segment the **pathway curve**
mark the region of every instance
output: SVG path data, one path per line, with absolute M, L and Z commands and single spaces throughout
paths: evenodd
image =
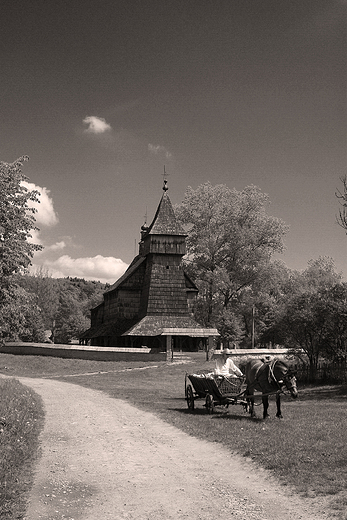
M 41 435 L 42 455 L 37 465 L 35 479 L 25 520 L 179 520 L 183 519 L 198 520 L 322 520 L 327 518 L 310 509 L 313 505 L 296 496 L 287 494 L 265 471 L 255 470 L 253 465 L 218 445 L 193 438 L 149 413 L 138 409 L 121 400 L 113 399 L 103 393 L 56 380 L 20 378 L 21 382 L 29 386 L 42 396 L 46 413 L 45 426 Z

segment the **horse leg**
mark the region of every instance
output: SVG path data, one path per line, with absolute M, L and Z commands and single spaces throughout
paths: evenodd
M 253 391 L 249 390 L 248 386 L 246 390 L 246 395 L 250 397 L 247 397 L 247 401 L 249 404 L 249 412 L 252 418 L 256 416 L 254 409 L 254 402 Z
M 276 396 L 276 400 L 277 410 L 276 417 L 279 418 L 283 418 L 281 411 L 281 403 L 280 396 L 279 392 Z
M 268 409 L 269 403 L 268 396 L 264 396 L 262 397 L 263 409 L 263 419 L 269 418 L 270 417 L 268 413 Z

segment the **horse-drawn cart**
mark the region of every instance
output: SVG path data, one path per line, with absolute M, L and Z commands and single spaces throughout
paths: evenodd
M 248 403 L 245 398 L 245 390 L 243 390 L 245 377 L 234 377 L 212 374 L 196 373 L 194 374 L 186 374 L 185 379 L 185 394 L 187 405 L 190 410 L 194 410 L 195 406 L 195 400 L 200 399 L 204 399 L 207 412 L 212 414 L 215 406 L 226 406 L 240 404 L 247 410 Z

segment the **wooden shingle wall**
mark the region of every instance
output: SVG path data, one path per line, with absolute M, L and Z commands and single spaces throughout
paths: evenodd
M 142 299 L 141 314 L 174 315 L 187 315 L 189 314 L 184 273 L 180 264 L 180 257 L 173 255 L 152 255 L 147 261 L 147 268 L 144 283 Z
M 102 324 L 104 320 L 104 304 L 100 304 L 100 305 L 96 307 L 91 310 L 91 326 L 97 326 Z
M 175 254 L 183 256 L 186 252 L 185 237 L 179 236 L 173 236 L 149 235 L 145 241 L 142 245 L 141 254 L 146 255 L 150 253 L 159 254 Z

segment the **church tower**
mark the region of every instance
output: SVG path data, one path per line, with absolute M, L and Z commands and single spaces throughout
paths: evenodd
M 147 261 L 142 294 L 140 312 L 140 316 L 151 315 L 172 315 L 189 316 L 185 277 L 182 265 L 182 258 L 186 252 L 185 241 L 187 235 L 181 225 L 177 221 L 167 191 L 167 181 L 164 181 L 164 192 L 152 223 L 148 228 L 142 228 L 142 234 L 139 251 L 140 255 L 146 257 Z
M 92 327 L 81 336 L 81 340 L 96 346 L 128 348 L 148 347 L 151 351 L 165 354 L 175 346 L 181 350 L 195 350 L 201 339 L 218 336 L 217 329 L 202 328 L 193 318 L 192 310 L 198 291 L 196 286 L 183 270 L 182 259 L 186 252 L 186 232 L 177 220 L 168 193 L 167 181 L 164 180 L 163 194 L 152 222 L 149 226 L 142 226 L 139 252 L 126 271 L 104 294 L 104 301 L 92 311 Z

